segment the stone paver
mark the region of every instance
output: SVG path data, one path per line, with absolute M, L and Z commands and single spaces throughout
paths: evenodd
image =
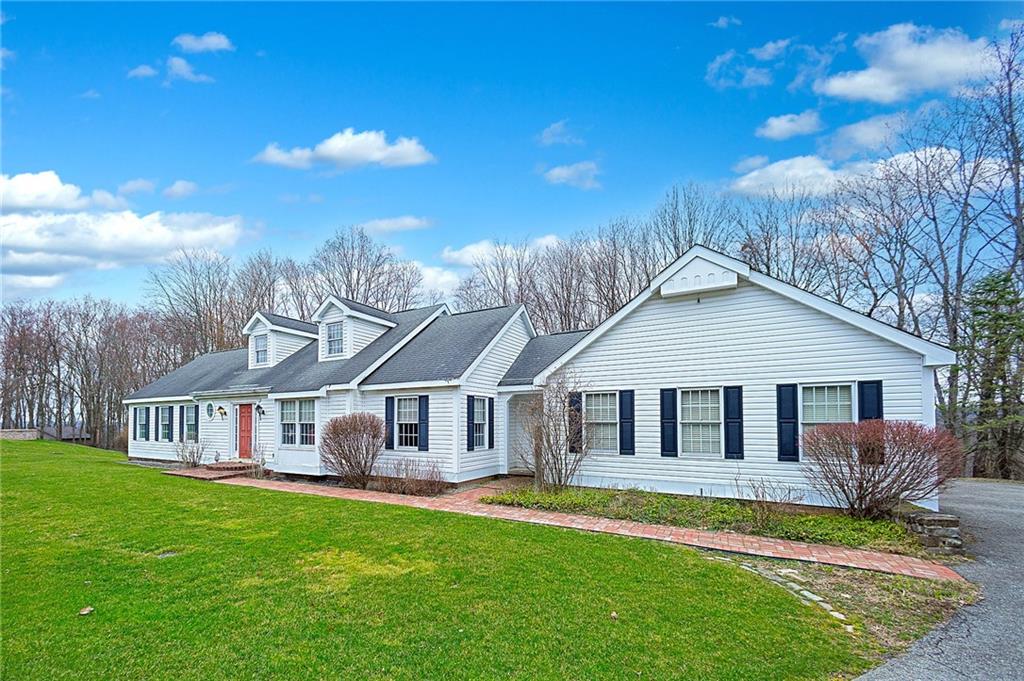
M 496 491 L 496 487 L 486 485 L 438 497 L 416 497 L 301 483 L 235 477 L 216 481 L 225 484 L 299 493 L 328 497 L 390 504 L 522 522 L 651 539 L 709 549 L 784 559 L 815 562 L 929 579 L 963 581 L 962 577 L 946 566 L 917 558 L 893 554 L 791 541 L 725 532 L 707 531 L 513 507 L 484 504 L 479 499 Z

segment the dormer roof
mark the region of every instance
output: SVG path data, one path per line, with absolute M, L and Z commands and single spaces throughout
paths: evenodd
M 312 323 L 264 311 L 259 311 L 254 314 L 242 329 L 243 335 L 248 335 L 252 332 L 252 328 L 257 321 L 261 321 L 270 329 L 307 337 L 317 338 L 318 326 Z
M 328 309 L 333 305 L 343 311 L 346 316 L 362 319 L 391 328 L 396 326 L 394 314 L 383 311 L 368 305 L 356 302 L 346 298 L 331 295 L 324 300 L 313 314 L 311 318 L 313 322 L 320 322 Z

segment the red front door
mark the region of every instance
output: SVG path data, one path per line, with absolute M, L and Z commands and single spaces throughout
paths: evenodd
M 238 447 L 239 458 L 251 458 L 252 454 L 252 404 L 241 404 L 239 408 Z

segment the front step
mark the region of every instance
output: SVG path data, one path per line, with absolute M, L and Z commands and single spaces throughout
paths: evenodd
M 259 468 L 258 464 L 245 461 L 237 460 L 231 461 L 218 462 L 198 467 L 173 469 L 164 471 L 164 474 L 195 479 L 208 480 L 218 480 L 241 476 Z

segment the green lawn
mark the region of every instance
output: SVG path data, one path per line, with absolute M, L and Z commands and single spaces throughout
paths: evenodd
M 655 542 L 398 507 L 234 487 L 165 476 L 156 470 L 122 464 L 122 455 L 49 442 L 3 443 L 0 452 L 2 677 L 11 679 L 106 678 L 584 678 L 820 679 L 855 673 L 869 665 L 866 646 L 818 608 L 806 607 L 784 591 L 735 566 L 708 560 L 690 549 Z M 96 608 L 90 616 L 77 615 L 85 605 Z
M 922 556 L 925 551 L 915 536 L 895 521 L 856 519 L 833 511 L 775 505 L 775 510 L 759 516 L 751 502 L 728 499 L 672 495 L 631 489 L 623 490 L 584 488 L 568 488 L 563 490 L 538 492 L 529 487 L 520 487 L 481 500 L 487 503 L 499 504 L 709 530 L 725 530 L 792 540 L 869 549 Z

